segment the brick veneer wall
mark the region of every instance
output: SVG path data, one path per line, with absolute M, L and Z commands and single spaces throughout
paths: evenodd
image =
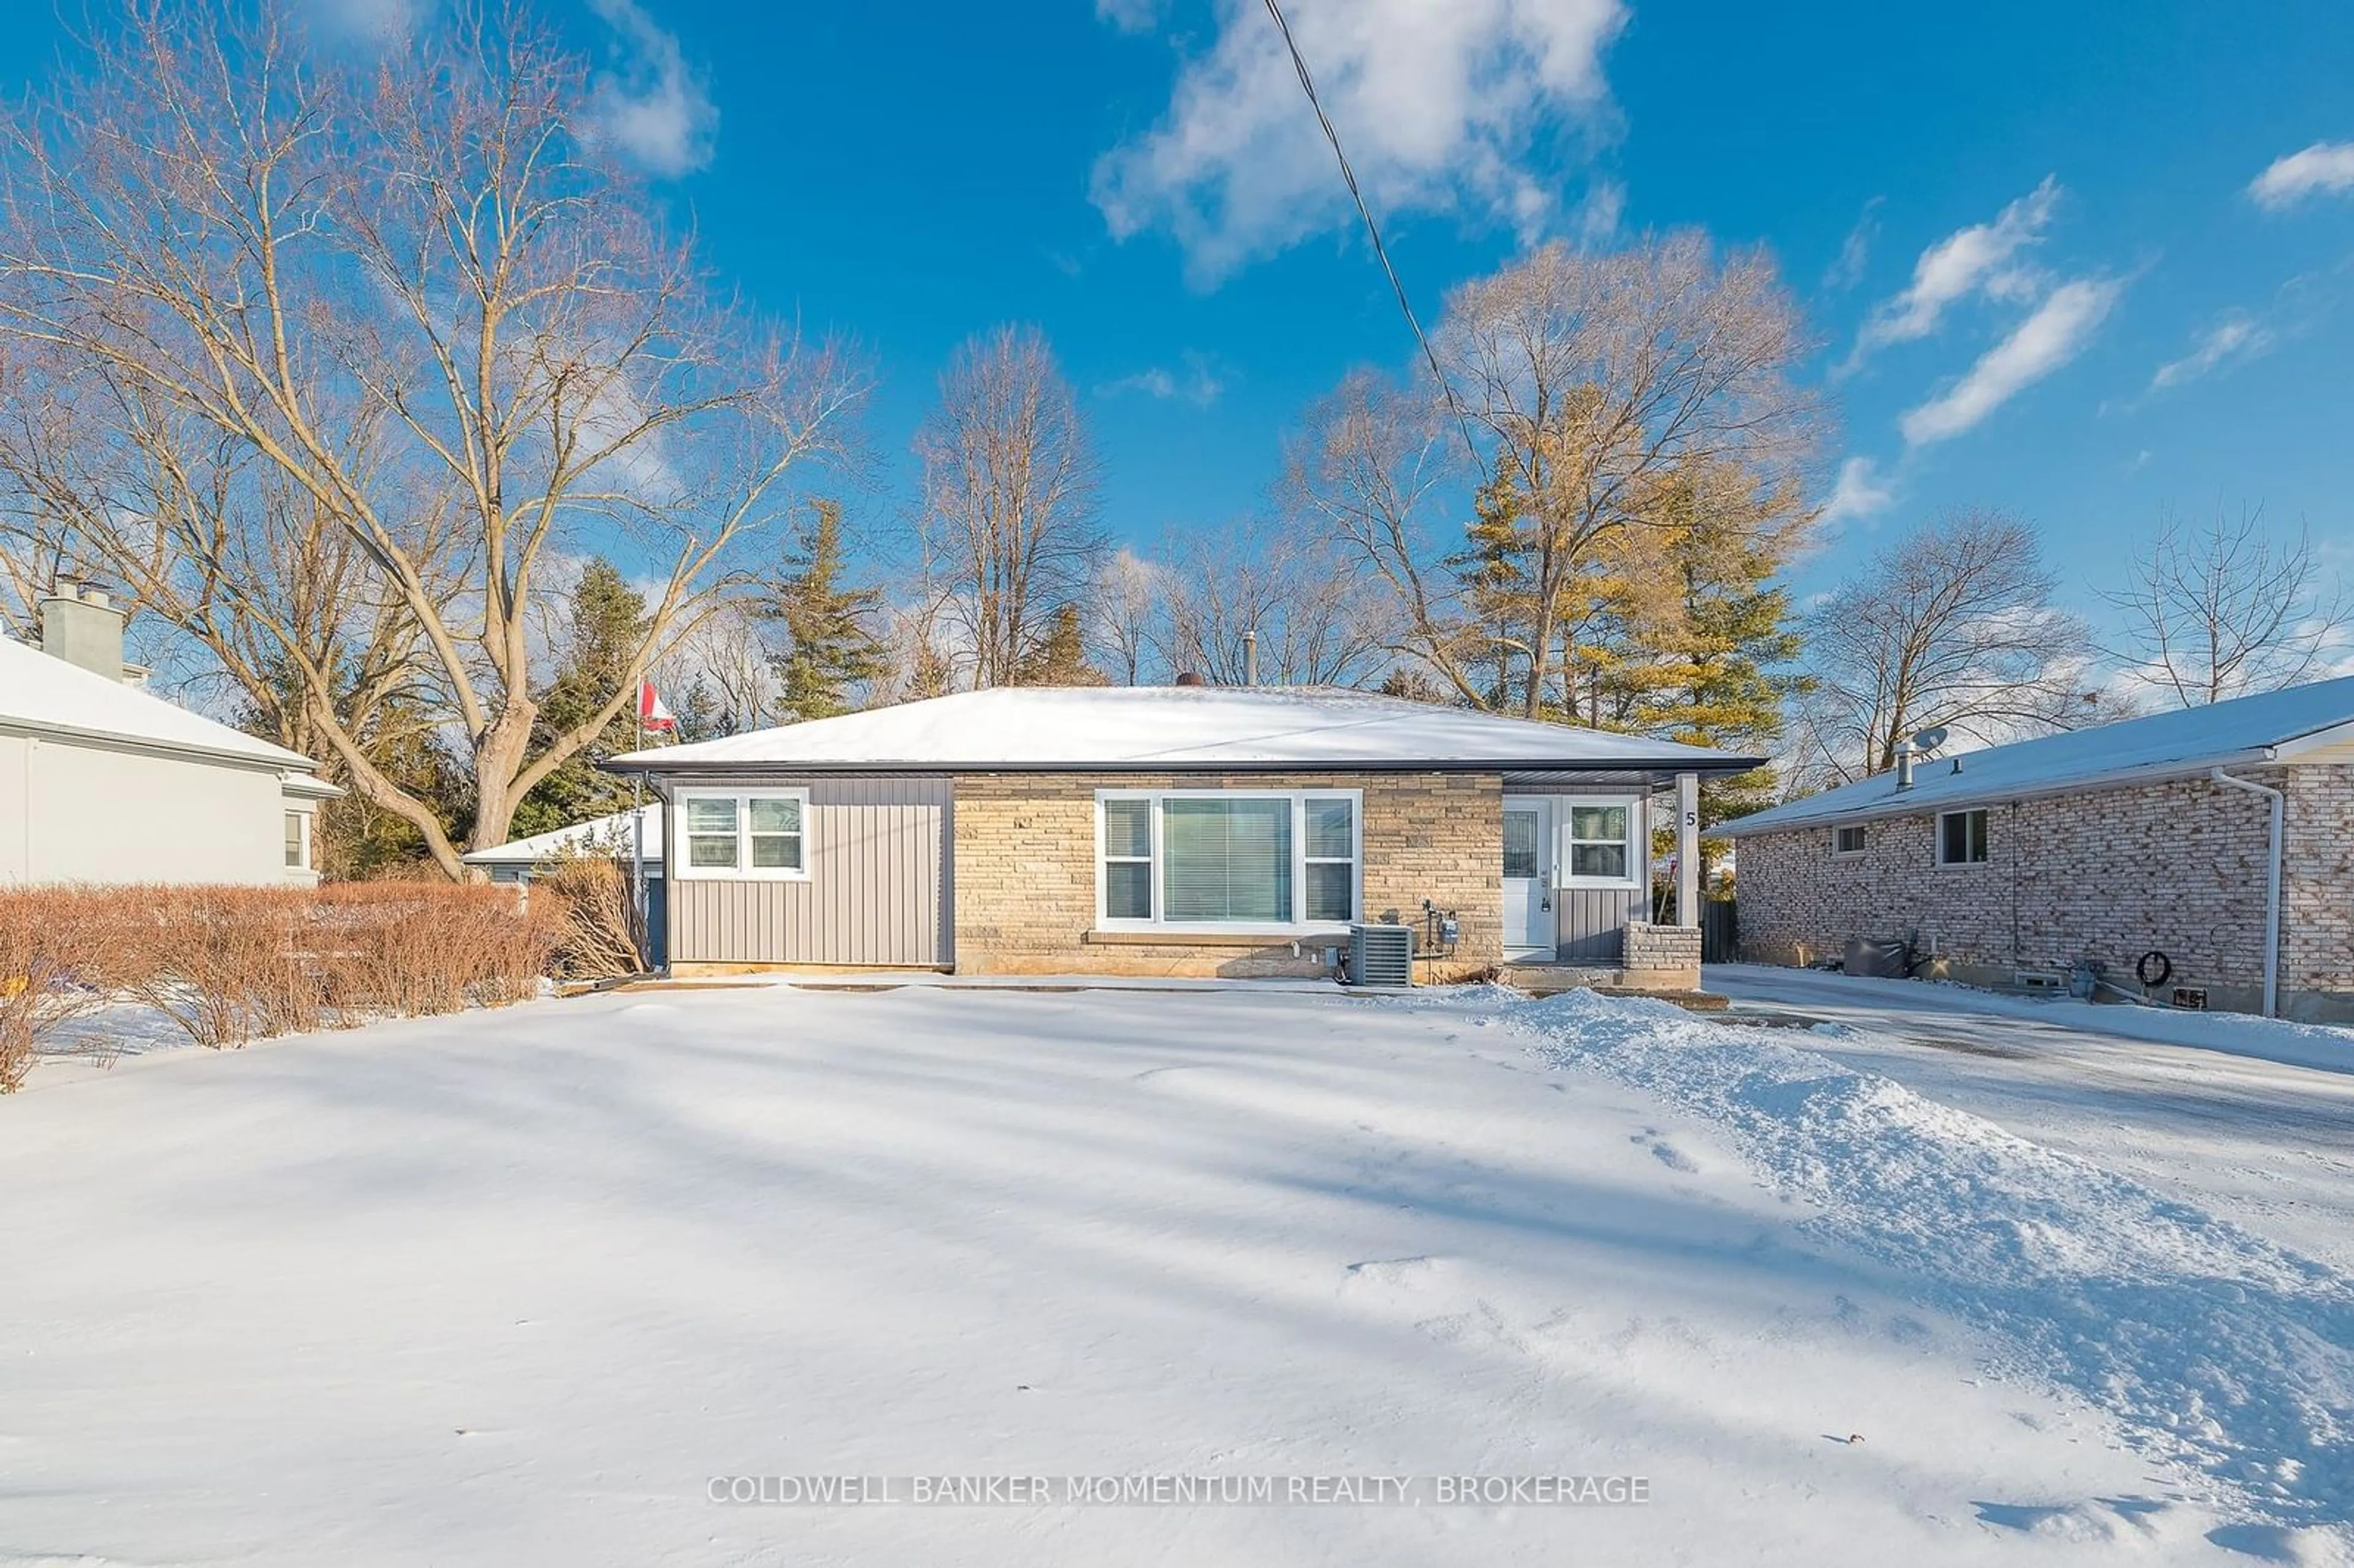
M 1423 978 L 1447 978 L 1501 961 L 1500 776 L 1439 774 L 1233 776 L 1189 773 L 1157 775 L 960 775 L 955 780 L 954 843 L 955 959 L 960 972 L 1271 976 L 1323 974 L 1322 943 L 1306 944 L 1295 958 L 1290 938 L 1257 938 L 1244 946 L 1096 933 L 1095 792 L 1099 789 L 1353 789 L 1363 791 L 1363 909 L 1367 916 L 1418 921 L 1425 896 L 1458 913 L 1461 932 L 1453 963 L 1421 967 Z
M 2216 1005 L 2253 1006 L 2261 999 L 2269 812 L 2264 798 L 2199 779 L 1990 805 L 1988 863 L 1958 868 L 1935 864 L 1935 814 L 1870 821 L 1861 856 L 1834 857 L 1829 825 L 1739 839 L 1737 891 L 1743 958 L 1790 964 L 1840 952 L 1849 937 L 1911 937 L 1960 970 L 2062 969 L 2088 958 L 2129 986 L 2137 957 L 2155 948 L 2173 959 L 2176 983 L 2217 988 Z M 2283 991 L 2354 991 L 2354 779 L 2346 767 L 2243 769 L 2240 775 L 2287 791 Z
M 1698 927 L 1668 927 L 1630 920 L 1625 931 L 1622 983 L 1632 988 L 1697 989 L 1702 960 L 1702 933 Z

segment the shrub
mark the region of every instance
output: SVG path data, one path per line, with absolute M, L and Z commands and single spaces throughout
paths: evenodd
M 523 902 L 516 888 L 419 882 L 387 882 L 302 888 L 206 886 L 52 887 L 0 889 L 0 1093 L 18 1086 L 35 1054 L 69 1022 L 119 998 L 133 998 L 167 1015 L 197 1044 L 222 1048 L 272 1034 L 359 1022 L 367 1015 L 445 1013 L 470 1005 L 502 1005 L 533 995 L 565 938 L 571 902 L 554 891 Z
M 0 888 L 0 1093 L 18 1087 L 37 1050 L 56 1039 L 68 1023 L 106 1003 L 111 990 L 108 945 L 97 939 L 100 922 L 92 918 L 94 896 L 72 887 Z
M 587 855 L 557 859 L 540 870 L 534 880 L 532 895 L 535 901 L 552 895 L 562 898 L 568 907 L 563 939 L 557 953 L 556 973 L 567 980 L 597 980 L 642 972 L 649 966 L 628 870 L 609 856 Z

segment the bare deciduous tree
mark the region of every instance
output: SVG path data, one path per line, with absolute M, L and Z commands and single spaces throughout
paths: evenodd
M 1164 643 L 1162 590 L 1163 568 L 1123 546 L 1099 561 L 1090 588 L 1089 639 L 1110 676 L 1120 684 L 1138 685 L 1155 651 Z
M 2232 520 L 2220 512 L 2204 526 L 2187 524 L 2169 512 L 2161 515 L 2157 535 L 2126 567 L 2127 588 L 2101 594 L 2125 619 L 2124 640 L 2111 652 L 2144 682 L 2166 691 L 2184 707 L 2296 684 L 2314 674 L 2338 644 L 2348 620 L 2345 600 L 2334 588 L 2325 592 L 2309 538 L 2301 528 L 2293 544 L 2276 543 L 2264 528 L 2260 507 Z
M 1804 708 L 1795 772 L 1813 782 L 1843 782 L 1893 768 L 1899 743 L 1925 727 L 1955 726 L 1981 739 L 2073 726 L 2084 719 L 2088 637 L 2083 624 L 2051 603 L 2055 579 L 2042 564 L 2040 542 L 2032 527 L 1997 511 L 1969 510 L 1948 514 L 1889 544 L 1862 572 L 1820 602 L 1808 618 L 1809 671 L 1819 683 Z
M 1085 602 L 1102 541 L 1097 527 L 1098 466 L 1073 395 L 1043 334 L 1033 328 L 1003 326 L 963 344 L 940 378 L 940 401 L 918 432 L 916 446 L 923 466 L 921 531 L 924 557 L 937 574 L 943 611 L 969 658 L 974 687 L 1011 685 L 1044 644 L 1059 609 Z
M 1257 678 L 1270 684 L 1349 684 L 1376 671 L 1394 640 L 1388 600 L 1368 582 L 1363 560 L 1338 549 L 1331 540 L 1261 521 L 1169 541 L 1161 652 L 1172 669 L 1194 671 L 1221 684 L 1243 684 L 1251 669 L 1245 636 L 1256 632 Z
M 1450 543 L 1438 536 L 1432 513 L 1449 479 L 1456 476 L 1441 417 L 1434 401 L 1373 371 L 1358 368 L 1308 410 L 1301 429 L 1287 442 L 1280 493 L 1288 514 L 1358 560 L 1392 599 L 1392 649 L 1434 669 L 1464 701 L 1484 706 L 1490 691 L 1478 675 L 1478 662 L 1492 653 L 1485 635 L 1465 612 L 1458 583 L 1444 563 Z
M 292 692 L 307 726 L 366 799 L 411 822 L 451 875 L 461 852 L 433 809 L 379 769 L 349 708 L 349 648 L 378 648 L 359 668 L 424 689 L 464 742 L 476 808 L 472 843 L 503 842 L 516 801 L 598 735 L 630 699 L 636 677 L 711 608 L 738 542 L 785 507 L 788 475 L 831 449 L 862 387 L 838 355 L 748 323 L 707 295 L 687 245 L 663 234 L 645 192 L 585 130 L 588 68 L 509 9 L 472 10 L 360 59 L 310 48 L 292 2 L 140 1 L 103 49 L 103 72 L 63 79 L 15 122 L 0 250 L 0 338 L 12 343 L 8 467 L 24 486 L 47 474 L 78 489 L 76 506 L 38 524 L 214 651 L 260 704 Z M 550 563 L 583 542 L 631 546 L 652 566 L 645 633 L 616 690 L 576 726 L 535 740 L 534 620 Z M 274 673 L 263 683 L 223 652 L 243 640 Z
M 1532 718 L 1543 713 L 1593 555 L 1615 532 L 1641 525 L 1685 474 L 1708 469 L 1737 472 L 1752 493 L 1774 498 L 1765 515 L 1777 528 L 1803 511 L 1801 478 L 1820 440 L 1822 402 L 1791 377 L 1809 346 L 1796 307 L 1762 250 L 1717 257 L 1702 236 L 1679 233 L 1614 252 L 1580 252 L 1558 242 L 1454 291 L 1434 342 L 1449 397 L 1406 391 L 1359 372 L 1314 410 L 1290 464 L 1294 493 L 1360 549 L 1397 594 L 1408 646 L 1471 704 L 1513 705 Z M 1447 424 L 1459 412 L 1479 445 L 1478 481 L 1510 504 L 1518 626 L 1479 625 L 1429 554 L 1416 514 L 1464 452 Z M 1509 655 L 1519 658 L 1525 679 L 1511 698 L 1491 673 Z

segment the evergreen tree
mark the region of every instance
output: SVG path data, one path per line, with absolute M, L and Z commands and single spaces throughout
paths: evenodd
M 830 499 L 816 502 L 814 520 L 802 533 L 787 560 L 790 574 L 776 585 L 768 615 L 784 625 L 790 645 L 770 659 L 781 688 L 780 705 L 799 720 L 819 719 L 851 711 L 851 688 L 882 676 L 889 667 L 885 646 L 871 626 L 883 595 L 876 588 L 843 588 L 840 505 Z
M 1747 492 L 1723 473 L 1695 472 L 1679 476 L 1661 496 L 1645 529 L 1659 544 L 1663 599 L 1637 629 L 1630 658 L 1628 728 L 1691 744 L 1736 752 L 1766 752 L 1782 736 L 1785 702 L 1813 688 L 1813 681 L 1791 667 L 1802 650 L 1787 588 L 1774 582 L 1810 518 L 1789 496 Z M 1700 821 L 1704 829 L 1774 804 L 1777 794 L 1769 767 L 1702 782 Z M 1719 848 L 1704 840 L 1702 865 Z
M 1108 683 L 1108 677 L 1087 662 L 1082 623 L 1077 604 L 1066 602 L 1055 609 L 1046 636 L 1016 666 L 1013 684 L 1042 686 L 1100 686 Z
M 632 653 L 642 645 L 647 616 L 644 599 L 609 561 L 594 558 L 586 565 L 566 604 L 567 643 L 551 680 L 537 696 L 533 744 L 535 750 L 588 719 L 618 688 L 631 683 Z M 634 707 L 626 704 L 598 738 L 551 772 L 517 804 L 511 830 L 514 838 L 525 837 L 626 810 L 631 800 L 631 781 L 598 769 L 597 760 L 631 749 L 639 743 Z

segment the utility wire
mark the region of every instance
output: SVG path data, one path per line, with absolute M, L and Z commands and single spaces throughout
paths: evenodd
M 1438 387 L 1458 425 L 1475 466 L 1482 461 L 1471 433 L 1469 422 L 1410 302 L 1407 292 L 1387 252 L 1377 222 L 1367 203 L 1335 129 L 1321 103 L 1312 75 L 1277 0 L 1264 0 L 1265 7 L 1279 31 L 1304 90 L 1365 227 L 1374 252 L 1394 290 L 1399 307 L 1421 348 Z

